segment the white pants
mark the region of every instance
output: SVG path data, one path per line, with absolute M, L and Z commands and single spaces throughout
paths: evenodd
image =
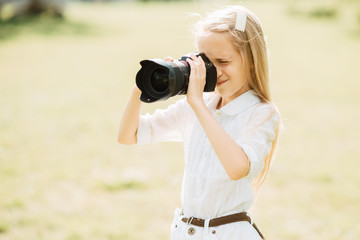
M 245 221 L 240 222 L 236 222 L 215 227 L 208 227 L 209 220 L 205 220 L 205 227 L 199 227 L 189 224 L 184 223 L 181 219 L 188 216 L 181 216 L 181 212 L 180 209 L 176 209 L 173 221 L 171 227 L 171 240 L 262 240 L 261 238 L 255 229 L 249 222 Z

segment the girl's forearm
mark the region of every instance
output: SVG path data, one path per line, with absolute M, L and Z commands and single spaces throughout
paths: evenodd
M 129 99 L 122 116 L 120 123 L 118 134 L 118 142 L 122 144 L 126 144 L 128 145 L 137 143 L 137 131 L 139 123 L 139 119 L 141 106 L 140 96 L 141 92 L 135 85 L 132 92 L 132 93 Z
M 209 140 L 219 159 L 227 173 L 230 179 L 235 180 L 241 179 L 247 175 L 250 169 L 250 163 L 245 153 L 242 149 L 228 134 L 223 128 L 220 124 L 213 116 L 209 110 L 203 102 L 197 102 L 196 104 L 192 104 L 192 107 L 206 134 Z

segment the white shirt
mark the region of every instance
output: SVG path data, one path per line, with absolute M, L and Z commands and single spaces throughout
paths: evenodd
M 225 130 L 241 147 L 246 154 L 250 162 L 250 171 L 246 177 L 235 181 L 230 179 L 217 156 L 195 114 L 185 98 L 176 102 L 164 110 L 156 110 L 154 114 L 141 116 L 137 135 L 138 144 L 153 143 L 168 141 L 183 141 L 184 147 L 185 168 L 182 189 L 182 199 L 184 216 L 193 216 L 205 219 L 218 217 L 237 212 L 247 211 L 253 203 L 254 197 L 250 182 L 260 173 L 264 165 L 264 160 L 270 149 L 275 136 L 275 130 L 278 124 L 279 116 L 273 105 L 268 103 L 262 103 L 252 90 L 244 93 L 217 111 L 216 107 L 221 97 L 214 93 L 204 93 L 204 101 L 213 115 Z

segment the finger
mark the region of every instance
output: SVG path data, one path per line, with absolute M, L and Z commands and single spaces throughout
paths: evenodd
M 188 61 L 189 65 L 191 65 L 193 61 L 191 58 L 187 58 L 186 61 L 187 63 Z
M 194 53 L 190 53 L 192 54 L 190 56 L 193 61 L 198 62 L 199 62 L 199 60 Z
M 189 63 L 190 67 L 191 73 L 194 77 L 197 73 L 197 71 L 196 66 L 194 61 L 188 58 L 188 59 L 185 60 Z
M 207 70 L 206 69 L 205 63 L 201 56 L 198 57 L 200 64 L 201 65 L 203 70 Z
M 204 80 L 206 77 L 206 70 L 205 63 L 200 55 L 198 58 L 199 59 L 200 67 L 201 76 Z
M 171 57 L 167 57 L 163 60 L 173 62 L 175 60 Z
M 196 63 L 193 63 L 193 67 L 192 65 L 193 71 L 193 77 L 195 81 L 201 84 L 203 84 L 204 80 L 204 75 L 202 69 L 201 71 L 201 67 L 200 64 Z
M 198 65 L 198 62 L 197 61 L 190 58 L 187 58 L 186 61 L 190 64 L 194 65 L 194 66 Z
M 205 63 L 202 58 L 201 56 L 198 56 L 199 61 L 201 64 L 205 64 Z

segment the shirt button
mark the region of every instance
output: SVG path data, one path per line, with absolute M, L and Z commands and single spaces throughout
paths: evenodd
M 188 229 L 188 234 L 191 235 L 195 234 L 196 230 L 192 227 Z
M 212 230 L 212 234 L 215 234 L 216 232 L 216 230 Z

